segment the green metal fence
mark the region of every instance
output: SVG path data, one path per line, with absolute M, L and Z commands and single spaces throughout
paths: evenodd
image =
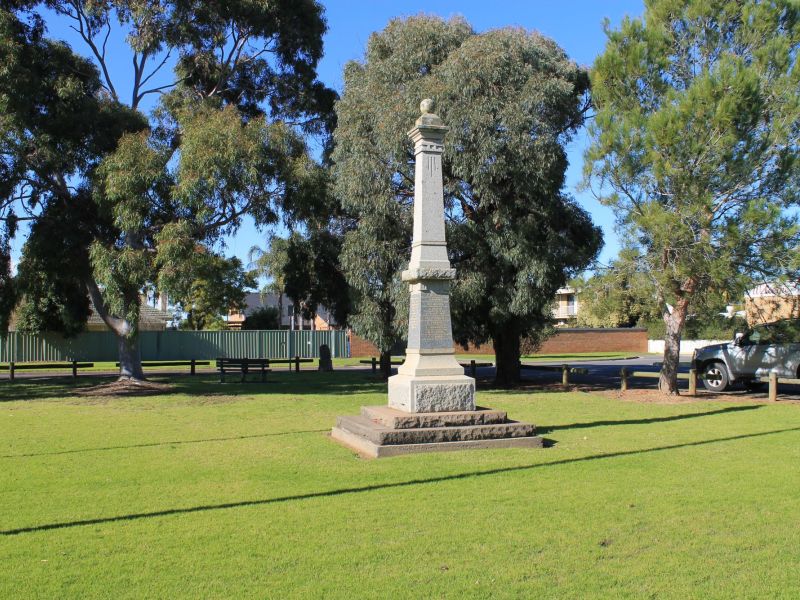
M 314 331 L 258 330 L 254 331 L 183 331 L 141 332 L 140 339 L 143 360 L 174 360 L 211 359 L 219 357 L 244 358 L 290 358 L 296 356 L 307 358 L 318 358 L 320 345 L 325 344 L 329 346 L 334 357 L 349 357 L 349 348 L 346 331 Z M 11 332 L 4 338 L 0 337 L 0 362 L 83 361 L 116 361 L 118 357 L 117 341 L 114 333 L 106 332 L 86 332 L 72 338 L 64 338 L 57 334 L 33 335 Z

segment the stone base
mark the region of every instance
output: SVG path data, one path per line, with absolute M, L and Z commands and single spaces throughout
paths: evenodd
M 470 411 L 436 412 L 432 413 L 409 413 L 388 407 L 362 407 L 361 415 L 339 417 L 331 435 L 333 439 L 364 456 L 374 458 L 412 453 L 483 448 L 533 447 L 538 448 L 543 446 L 542 438 L 534 435 L 535 430 L 532 424 L 508 420 L 505 412 L 481 408 Z
M 461 411 L 470 411 L 475 410 L 474 396 L 475 390 L 475 380 L 462 374 L 458 375 L 415 377 L 399 374 L 389 378 L 388 387 L 389 407 L 409 413 L 419 413 Z

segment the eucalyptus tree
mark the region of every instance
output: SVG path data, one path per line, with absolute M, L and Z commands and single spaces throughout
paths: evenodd
M 459 274 L 451 294 L 455 339 L 461 343 L 494 342 L 498 385 L 512 385 L 519 379 L 520 338 L 540 331 L 550 322 L 554 291 L 597 256 L 602 237 L 585 211 L 563 192 L 567 159 L 564 147 L 583 122 L 588 106 L 588 74 L 574 63 L 555 42 L 539 34 L 512 27 L 476 34 L 465 20 L 422 16 L 394 20 L 382 31 L 370 36 L 364 60 L 346 64 L 343 95 L 338 104 L 333 160 L 337 194 L 356 226 L 345 235 L 342 261 L 355 298 L 351 323 L 356 331 L 378 345 L 384 358 L 404 333 L 407 296 L 399 275 L 410 254 L 410 207 L 413 197 L 413 148 L 405 134 L 418 115 L 419 100 L 428 97 L 435 99 L 437 113 L 451 129 L 446 136 L 443 168 L 450 257 Z
M 0 224 L 4 224 L 0 248 L 7 263 L 8 242 L 21 218 L 31 221 L 13 294 L 30 329 L 80 331 L 91 303 L 119 340 L 121 377 L 143 378 L 138 347 L 139 296 L 148 283 L 168 292 L 182 289 L 199 243 L 210 253 L 224 235 L 235 231 L 244 215 L 251 215 L 260 226 L 278 222 L 283 208 L 306 190 L 318 167 L 309 157 L 302 134 L 326 132 L 335 94 L 315 80 L 315 68 L 322 52 L 323 10 L 315 0 L 255 4 L 245 0 L 218 3 L 171 0 L 84 2 L 76 0 L 37 2 L 18 0 L 0 8 Z M 132 69 L 119 80 L 109 67 L 106 50 L 109 37 L 123 34 L 129 46 Z M 75 48 L 47 37 L 43 8 L 70 23 L 80 41 Z M 158 98 L 156 109 L 146 115 L 142 109 L 147 98 Z
M 739 292 L 752 279 L 797 277 L 800 264 L 797 249 L 799 234 L 797 217 L 800 127 L 800 65 L 797 58 L 800 41 L 800 6 L 789 0 L 647 0 L 643 19 L 626 19 L 618 30 L 607 29 L 608 44 L 592 70 L 592 94 L 597 113 L 592 128 L 593 142 L 587 153 L 586 175 L 596 183 L 602 202 L 614 208 L 629 245 L 636 250 L 637 270 L 647 274 L 657 292 L 666 329 L 664 360 L 658 387 L 667 393 L 677 393 L 677 372 L 681 337 L 690 309 L 708 293 Z

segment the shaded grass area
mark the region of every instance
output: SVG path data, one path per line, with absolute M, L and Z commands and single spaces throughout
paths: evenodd
M 370 598 L 485 597 L 793 597 L 800 572 L 798 517 L 800 513 L 800 407 L 796 405 L 638 404 L 577 393 L 478 392 L 479 404 L 507 410 L 513 418 L 533 421 L 554 446 L 545 450 L 506 449 L 433 454 L 364 461 L 325 437 L 337 414 L 354 414 L 362 404 L 384 404 L 386 386 L 356 373 L 275 374 L 276 384 L 219 384 L 210 376 L 174 378 L 175 393 L 134 398 L 75 398 L 70 383 L 56 380 L 0 386 L 0 572 L 0 587 L 6 597 L 271 597 L 365 597 Z M 91 376 L 77 385 L 98 383 Z
M 607 359 L 611 360 L 635 357 L 636 353 L 618 352 L 595 352 L 593 353 L 554 354 L 539 354 L 522 356 L 523 361 L 538 361 L 577 362 L 583 360 Z M 365 368 L 370 368 L 370 357 L 340 357 L 332 359 L 334 368 L 359 366 Z M 117 372 L 118 368 L 114 362 L 108 361 L 93 362 L 93 367 L 79 369 L 79 377 L 87 374 Z M 158 366 L 145 368 L 145 373 L 190 373 L 190 366 Z M 18 368 L 18 375 L 29 373 L 34 375 L 41 376 L 53 374 L 70 375 L 71 369 L 61 369 L 25 371 L 23 362 Z M 471 359 L 480 362 L 494 362 L 496 356 L 488 354 L 469 355 L 465 354 L 460 354 L 455 357 L 462 363 L 469 363 Z M 216 372 L 215 360 L 209 360 L 210 365 L 197 365 L 196 372 Z M 271 366 L 272 371 L 290 371 L 294 369 L 294 364 L 278 363 Z M 314 359 L 314 363 L 301 363 L 301 371 L 315 371 L 318 367 L 318 359 Z M 0 380 L 8 375 L 6 371 L 0 373 Z

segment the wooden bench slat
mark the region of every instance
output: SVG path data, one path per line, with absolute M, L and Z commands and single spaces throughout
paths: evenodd
M 306 363 L 311 363 L 316 359 L 310 358 L 299 358 L 299 360 L 293 359 L 264 359 L 269 361 L 274 364 L 294 364 L 295 362 Z

